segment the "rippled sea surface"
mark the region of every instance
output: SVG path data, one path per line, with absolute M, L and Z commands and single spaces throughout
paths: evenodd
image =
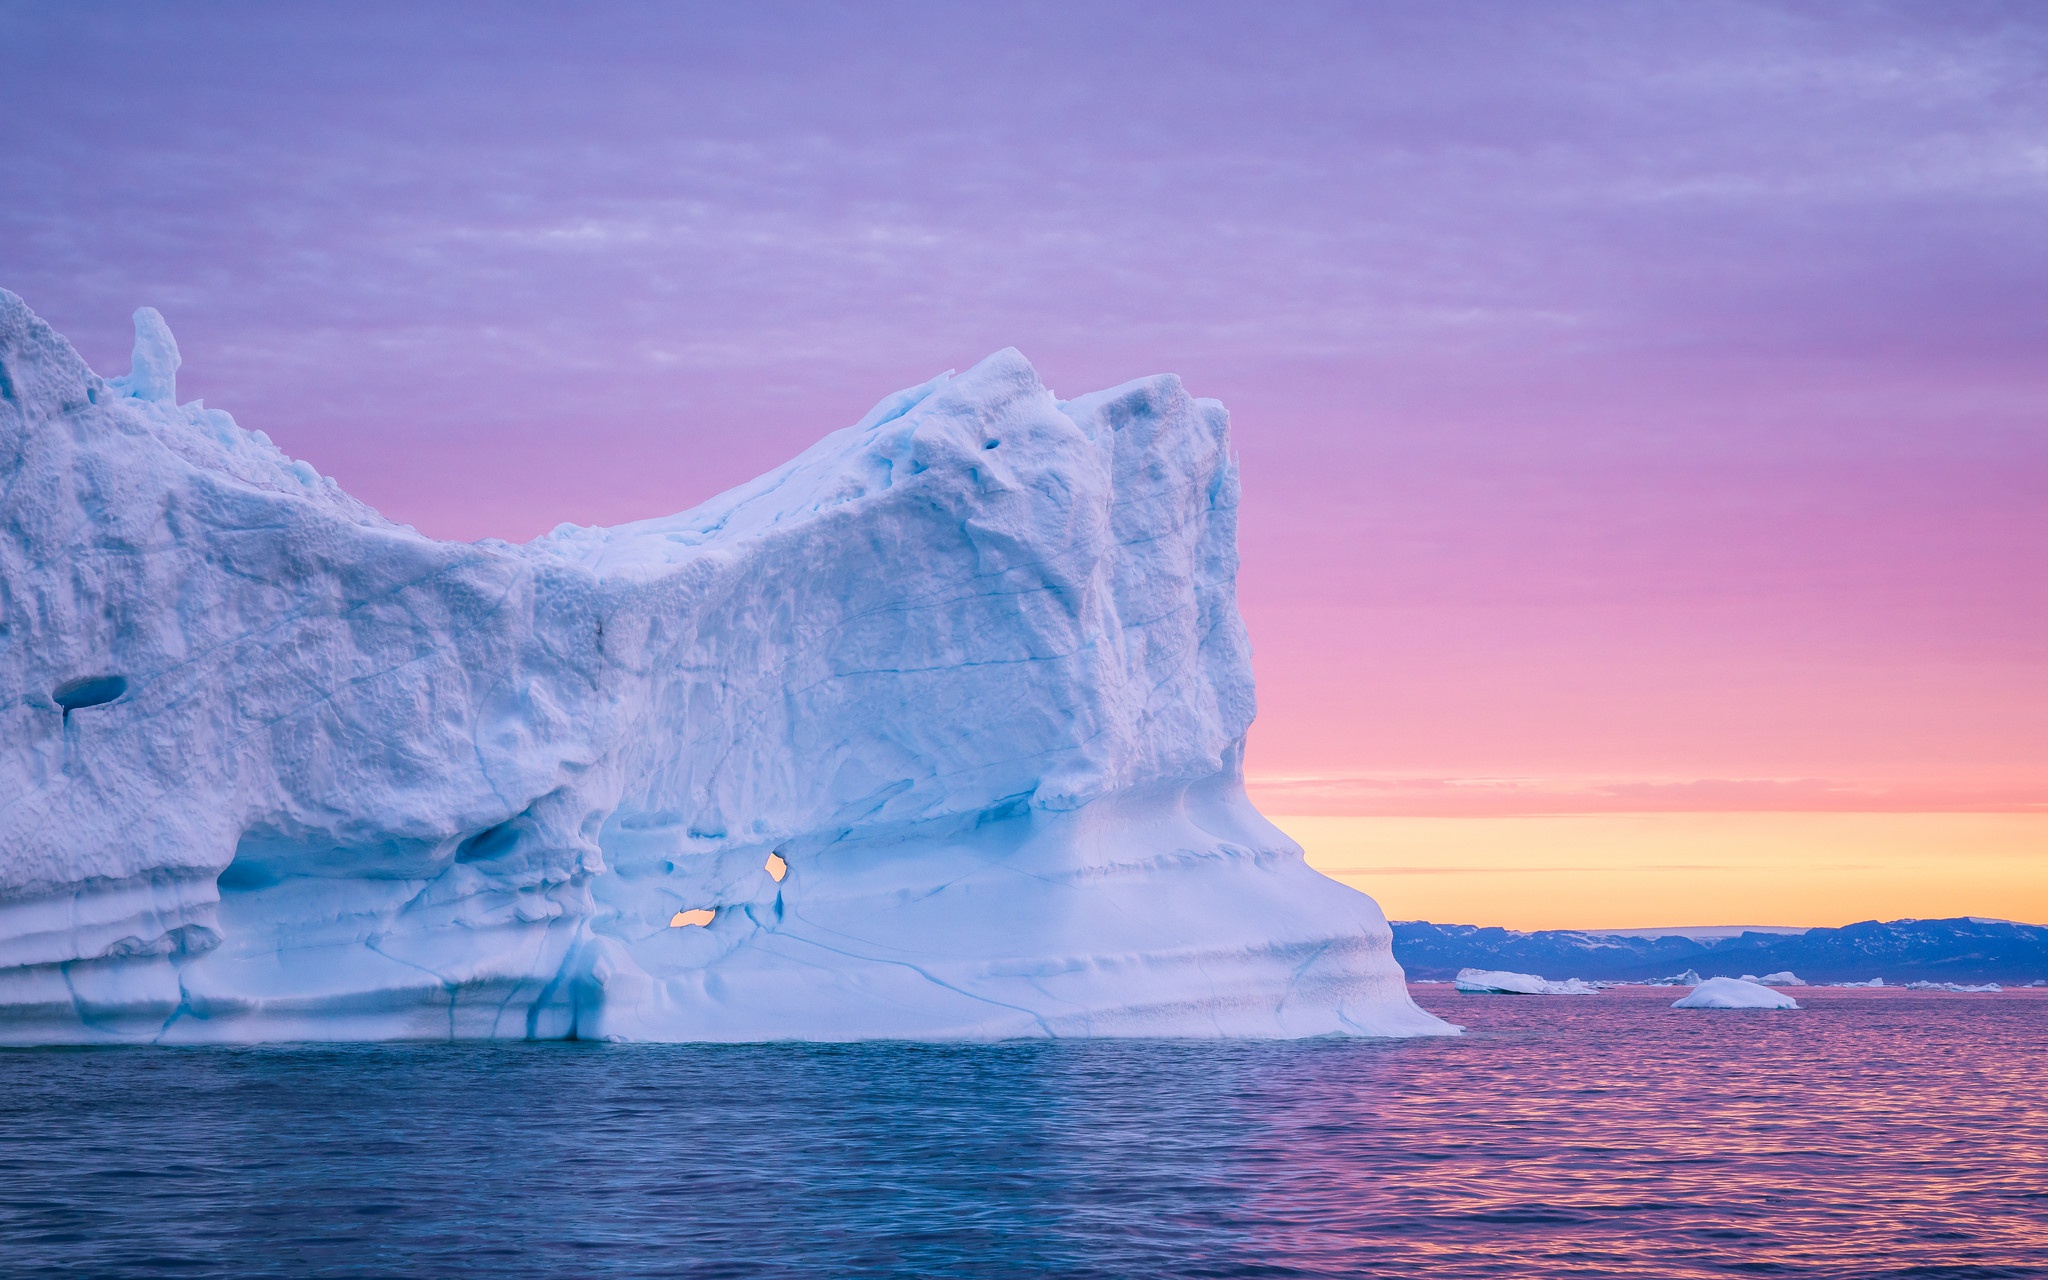
M 557 1044 L 0 1052 L 0 1271 L 21 1275 L 542 1276 L 2048 1276 L 2048 992 L 1982 996 L 1816 991 L 1798 1013 L 1672 1011 L 1673 991 L 1619 991 L 1596 997 L 1465 997 L 1424 985 L 1419 1000 L 1472 1030 L 1460 1040 L 1267 1044 L 1139 1043 L 696 1047 Z

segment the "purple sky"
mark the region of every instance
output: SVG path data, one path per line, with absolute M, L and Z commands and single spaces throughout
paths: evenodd
M 131 308 L 161 307 L 186 352 L 180 391 L 236 413 L 392 516 L 444 537 L 528 537 L 564 520 L 601 524 L 678 510 L 769 467 L 894 389 L 1015 344 L 1064 395 L 1167 369 L 1232 406 L 1246 489 L 1243 591 L 1264 703 L 1250 762 L 1271 807 L 1349 812 L 1463 812 L 1490 807 L 2010 807 L 2048 804 L 2048 17 L 2040 4 L 1514 3 L 1506 4 L 455 6 L 0 4 L 0 284 L 21 294 L 106 373 L 125 368 Z

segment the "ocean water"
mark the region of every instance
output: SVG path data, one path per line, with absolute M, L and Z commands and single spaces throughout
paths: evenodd
M 1798 1013 L 1671 1011 L 1672 991 L 1619 991 L 1595 997 L 1469 997 L 1422 985 L 1422 1003 L 1472 1029 L 1458 1040 L 1268 1044 L 1141 1043 L 692 1047 L 567 1044 L 0 1052 L 0 1272 L 28 1276 L 968 1276 L 973 1277 L 2048 1276 L 2048 992 L 1977 996 L 1815 990 Z

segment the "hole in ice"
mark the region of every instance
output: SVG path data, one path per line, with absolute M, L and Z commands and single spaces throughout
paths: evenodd
M 456 862 L 471 862 L 485 860 L 503 854 L 514 847 L 518 840 L 518 831 L 513 821 L 508 821 L 486 829 L 464 841 L 456 851 Z
M 103 675 L 74 680 L 59 686 L 53 693 L 53 699 L 67 715 L 71 711 L 112 702 L 122 696 L 127 690 L 127 679 L 118 675 Z
M 714 918 L 715 910 L 699 908 L 676 913 L 669 922 L 669 927 L 708 926 Z
M 992 450 L 998 447 L 1001 442 L 998 440 L 990 440 L 984 443 L 984 450 Z
M 787 874 L 787 861 L 777 853 L 771 852 L 766 860 L 765 869 L 775 882 L 781 882 Z

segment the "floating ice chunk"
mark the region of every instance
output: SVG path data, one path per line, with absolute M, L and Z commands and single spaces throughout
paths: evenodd
M 1650 986 L 1695 986 L 1704 980 L 1695 970 L 1689 969 L 1682 973 L 1645 983 Z
M 1886 985 L 1881 977 L 1874 977 L 1864 981 L 1847 981 L 1837 982 L 1829 985 L 1838 988 L 1881 988 Z
M 1687 1009 L 1795 1009 L 1799 1007 L 1791 997 L 1755 982 L 1729 977 L 1715 977 L 1700 983 L 1691 993 L 1675 1002 L 1672 1007 Z
M 1455 989 L 1470 994 L 1580 995 L 1597 994 L 1598 988 L 1578 979 L 1551 981 L 1539 976 L 1502 971 L 1489 971 L 1467 968 L 1460 971 L 1454 979 Z
M 2000 993 L 2004 989 L 2000 984 L 1992 983 L 1971 985 L 1952 982 L 1939 982 L 1928 980 L 1918 980 L 1905 984 L 1905 989 L 1920 991 L 1944 991 L 1958 993 Z
M 1764 985 L 1775 987 L 1801 987 L 1809 985 L 1790 971 L 1780 971 L 1763 976 L 1759 981 Z

